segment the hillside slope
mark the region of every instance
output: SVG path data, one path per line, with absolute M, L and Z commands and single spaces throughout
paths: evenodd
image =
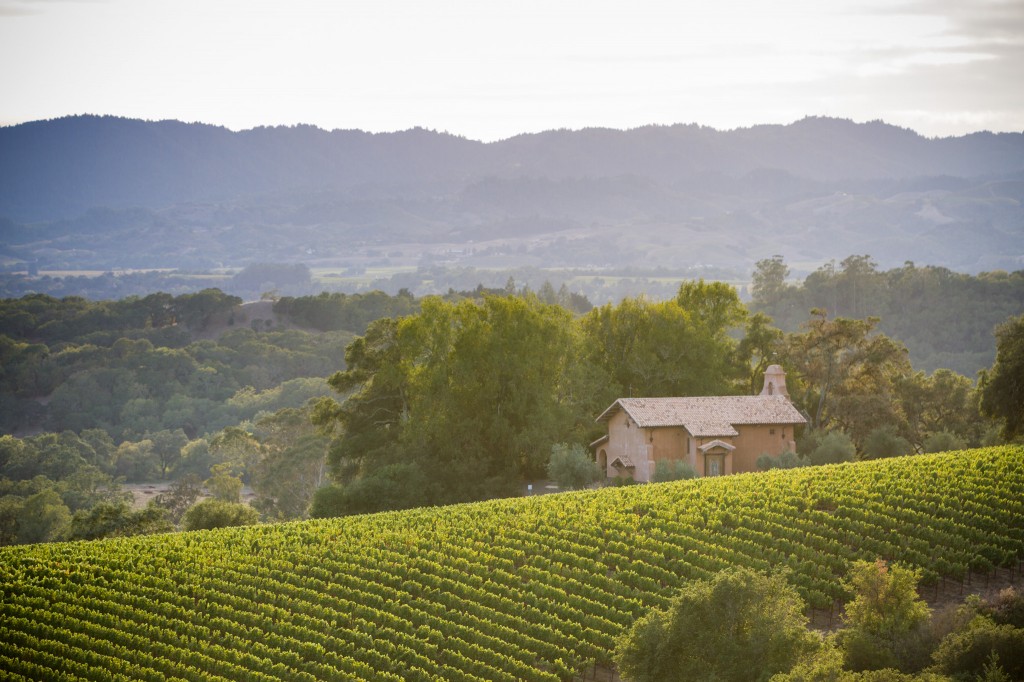
M 72 679 L 148 679 L 214 677 L 229 679 L 564 680 L 595 662 L 608 663 L 616 637 L 647 609 L 663 605 L 683 582 L 707 577 L 726 566 L 743 565 L 760 570 L 789 569 L 789 579 L 812 605 L 827 609 L 846 597 L 841 582 L 853 560 L 881 557 L 924 568 L 927 582 L 1003 566 L 1017 567 L 1024 556 L 1024 447 L 1005 447 L 862 463 L 461 505 L 361 517 L 107 541 L 5 548 L 0 553 L 0 671 L 43 680 L 63 671 Z
M 270 261 L 337 267 L 418 263 L 424 255 L 474 266 L 642 267 L 708 264 L 749 269 L 758 259 L 782 252 L 791 261 L 820 262 L 866 251 L 890 267 L 911 259 L 963 270 L 1017 269 L 1024 260 L 1021 232 L 1024 133 L 979 134 L 931 140 L 895 126 L 824 118 L 726 131 L 693 125 L 649 126 L 630 130 L 588 129 L 523 135 L 487 144 L 422 129 L 376 134 L 301 126 L 233 131 L 199 123 L 78 116 L 0 128 L 0 266 L 36 261 L 42 270 L 134 268 L 210 268 Z

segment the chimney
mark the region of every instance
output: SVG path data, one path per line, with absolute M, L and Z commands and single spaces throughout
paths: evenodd
M 760 395 L 764 396 L 781 395 L 788 399 L 790 397 L 786 386 L 785 377 L 785 373 L 780 365 L 770 365 L 765 372 L 764 385 Z

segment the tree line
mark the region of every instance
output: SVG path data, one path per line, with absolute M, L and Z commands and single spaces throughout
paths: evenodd
M 790 281 L 790 269 L 781 254 L 757 262 L 751 284 L 751 310 L 768 314 L 780 329 L 793 333 L 806 321 L 808 310 L 826 309 L 831 317 L 857 319 L 877 317 L 879 331 L 906 344 L 915 368 L 929 372 L 944 368 L 972 377 L 980 370 L 990 366 L 994 358 L 992 328 L 1009 317 L 1024 312 L 1024 271 L 994 271 L 972 276 L 936 266 L 917 266 L 911 262 L 887 271 L 880 271 L 869 255 L 852 255 L 837 264 L 833 260 L 812 272 L 800 284 Z
M 1022 376 L 1024 323 L 1013 317 L 998 329 L 1000 356 L 978 382 L 946 368 L 929 373 L 914 369 L 905 345 L 882 332 L 879 319 L 843 317 L 815 308 L 794 331 L 784 331 L 764 312 L 747 310 L 734 288 L 721 282 L 685 281 L 669 301 L 635 297 L 594 308 L 549 285 L 534 293 L 509 281 L 504 288 L 457 292 L 441 297 L 324 294 L 276 301 L 277 313 L 304 327 L 362 332 L 282 330 L 244 324 L 232 298 L 212 289 L 199 298 L 153 296 L 106 303 L 38 296 L 2 302 L 0 395 L 7 434 L 0 449 L 0 470 L 12 510 L 22 510 L 27 499 L 52 487 L 70 516 L 85 508 L 66 487 L 78 477 L 116 497 L 118 481 L 184 480 L 226 503 L 237 503 L 242 485 L 258 487 L 266 519 L 324 516 L 446 503 L 517 493 L 523 481 L 551 476 L 573 487 L 596 479 L 585 445 L 603 434 L 594 417 L 618 397 L 756 394 L 766 365 L 783 364 L 794 403 L 809 419 L 793 453 L 762 460 L 763 468 L 865 459 L 990 444 L 1017 437 L 1024 427 L 1015 377 Z M 771 298 L 769 270 L 785 264 L 770 258 L 755 272 L 755 302 Z M 215 316 L 223 326 L 219 338 L 196 338 Z M 686 471 L 662 471 L 658 480 L 686 477 Z

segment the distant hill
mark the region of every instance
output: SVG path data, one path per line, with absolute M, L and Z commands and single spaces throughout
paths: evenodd
M 695 125 L 649 126 L 626 131 L 598 129 L 548 131 L 487 144 L 421 129 L 386 134 L 320 129 L 309 126 L 262 128 L 238 132 L 205 124 L 79 116 L 0 128 L 0 262 L 36 261 L 49 268 L 204 267 L 274 261 L 348 267 L 374 259 L 416 264 L 425 252 L 467 265 L 612 266 L 734 265 L 748 271 L 756 260 L 780 252 L 792 263 L 815 263 L 856 253 L 871 253 L 883 267 L 913 260 L 969 271 L 1018 268 L 1024 260 L 1024 133 L 1005 133 L 934 139 L 879 122 L 863 123 L 812 117 L 790 124 L 721 131 Z

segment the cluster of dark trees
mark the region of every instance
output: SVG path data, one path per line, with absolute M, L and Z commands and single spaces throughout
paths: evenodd
M 344 400 L 323 399 L 314 414 L 319 426 L 335 435 L 328 457 L 334 483 L 317 494 L 313 514 L 331 515 L 452 502 L 513 493 L 521 480 L 544 476 L 553 443 L 588 443 L 602 433 L 593 418 L 618 397 L 750 394 L 759 390 L 764 367 L 777 362 L 785 367 L 792 399 L 809 421 L 789 462 L 814 464 L 942 450 L 999 442 L 999 423 L 983 415 L 976 382 L 949 370 L 914 371 L 904 345 L 878 331 L 878 320 L 834 317 L 818 309 L 794 332 L 778 330 L 764 313 L 750 314 L 730 285 L 697 281 L 682 284 L 675 298 L 660 303 L 637 297 L 572 316 L 563 306 L 544 303 L 536 296 L 495 295 L 458 301 L 426 297 L 415 315 L 377 320 L 346 349 L 346 369 L 328 380 Z
M 418 299 L 405 292 L 279 298 L 273 306 L 278 319 L 312 331 L 248 324 L 238 300 L 215 289 L 176 297 L 162 294 L 99 302 L 39 295 L 0 301 L 0 432 L 4 432 L 0 454 L 6 542 L 68 536 L 70 519 L 102 503 L 123 503 L 119 483 L 175 479 L 225 504 L 236 504 L 245 484 L 257 493 L 256 506 L 268 520 L 343 514 L 462 501 L 516 493 L 522 481 L 552 475 L 581 486 L 595 479 L 580 446 L 603 434 L 593 418 L 618 397 L 757 393 L 767 364 L 783 364 L 794 403 L 809 419 L 793 453 L 763 461 L 764 467 L 814 464 L 953 449 L 1017 438 L 1024 430 L 1019 387 L 1024 371 L 1024 321 L 1012 317 L 997 330 L 999 353 L 978 382 L 951 370 L 915 371 L 905 345 L 883 332 L 877 318 L 844 317 L 816 307 L 791 332 L 778 328 L 766 311 L 799 294 L 814 303 L 805 286 L 789 285 L 780 257 L 760 262 L 754 277 L 752 313 L 727 283 L 684 282 L 669 301 L 631 298 L 593 308 L 585 298 L 548 284 L 535 292 L 515 284 Z M 856 256 L 830 275 L 836 301 L 852 301 L 853 292 L 893 274 L 874 272 L 870 261 Z M 17 531 L 29 498 L 54 510 L 47 530 Z M 119 516 L 107 510 L 103 527 L 151 528 L 122 508 Z M 904 283 L 949 279 L 939 270 L 906 266 Z M 966 288 L 997 282 L 1013 292 L 1019 273 L 967 280 Z M 901 288 L 873 292 L 871 300 L 892 300 Z M 170 521 L 181 525 L 186 508 L 176 503 Z M 658 480 L 687 476 L 685 471 L 664 471 Z M 238 520 L 220 508 L 211 518 Z
M 869 255 L 852 255 L 838 264 L 830 262 L 810 274 L 799 285 L 789 281 L 790 270 L 781 255 L 759 261 L 753 274 L 751 310 L 768 314 L 778 327 L 789 332 L 795 331 L 806 321 L 808 310 L 826 309 L 830 316 L 857 319 L 877 316 L 879 331 L 906 344 L 914 367 L 929 372 L 944 368 L 973 377 L 980 370 L 990 366 L 994 358 L 993 327 L 1011 316 L 1021 314 L 1024 300 L 1024 271 L 1006 272 L 988 272 L 975 276 L 957 273 L 943 267 L 917 266 L 909 262 L 902 267 L 880 272 Z
M 0 302 L 0 430 L 0 483 L 0 544 L 157 531 L 210 523 L 183 517 L 188 505 L 207 493 L 225 504 L 237 503 L 243 483 L 258 493 L 258 508 L 267 519 L 301 517 L 322 477 L 324 442 L 314 431 L 304 407 L 309 400 L 330 393 L 324 377 L 343 363 L 343 348 L 353 336 L 348 331 L 310 332 L 247 324 L 240 299 L 213 289 L 175 297 L 163 294 L 96 302 L 77 297 L 55 298 L 39 294 Z M 121 484 L 169 480 L 186 481 L 192 493 L 164 496 L 166 515 L 158 509 L 136 509 Z M 300 466 L 284 467 L 281 461 L 308 459 L 313 452 L 312 475 Z
M 285 406 L 320 393 L 322 382 L 308 379 L 327 375 L 341 364 L 343 346 L 351 338 L 347 332 L 313 334 L 296 330 L 253 331 L 236 309 L 241 300 L 214 290 L 174 297 L 158 294 L 112 302 L 36 295 L 0 302 L 0 406 L 0 431 L 12 433 L 100 428 L 117 440 L 138 439 L 157 431 L 182 429 L 191 439 L 253 416 L 259 410 Z M 201 338 L 215 317 L 227 331 L 216 338 Z
M 260 520 L 285 520 L 305 517 L 314 493 L 326 480 L 326 440 L 311 424 L 308 406 L 260 413 L 256 418 L 191 440 L 180 430 L 149 433 L 141 440 L 116 443 L 101 429 L 88 429 L 78 434 L 68 431 L 21 438 L 0 435 L 0 544 L 11 544 L 108 537 L 247 524 Z M 141 506 L 122 485 L 126 480 L 152 482 L 174 478 L 170 487 Z M 242 503 L 242 486 L 250 486 L 256 495 L 250 504 Z
M 709 581 L 695 581 L 683 587 L 668 609 L 654 611 L 637 621 L 620 642 L 615 658 L 624 679 L 636 682 L 808 682 L 812 680 L 900 682 L 1006 681 L 1024 679 L 1024 596 L 1010 587 L 990 602 L 971 596 L 962 603 L 932 611 L 916 592 L 920 572 L 882 562 L 855 561 L 848 579 L 852 599 L 846 604 L 842 628 L 824 637 L 809 629 L 804 602 L 782 575 L 766 576 L 750 569 L 735 568 L 722 571 Z

